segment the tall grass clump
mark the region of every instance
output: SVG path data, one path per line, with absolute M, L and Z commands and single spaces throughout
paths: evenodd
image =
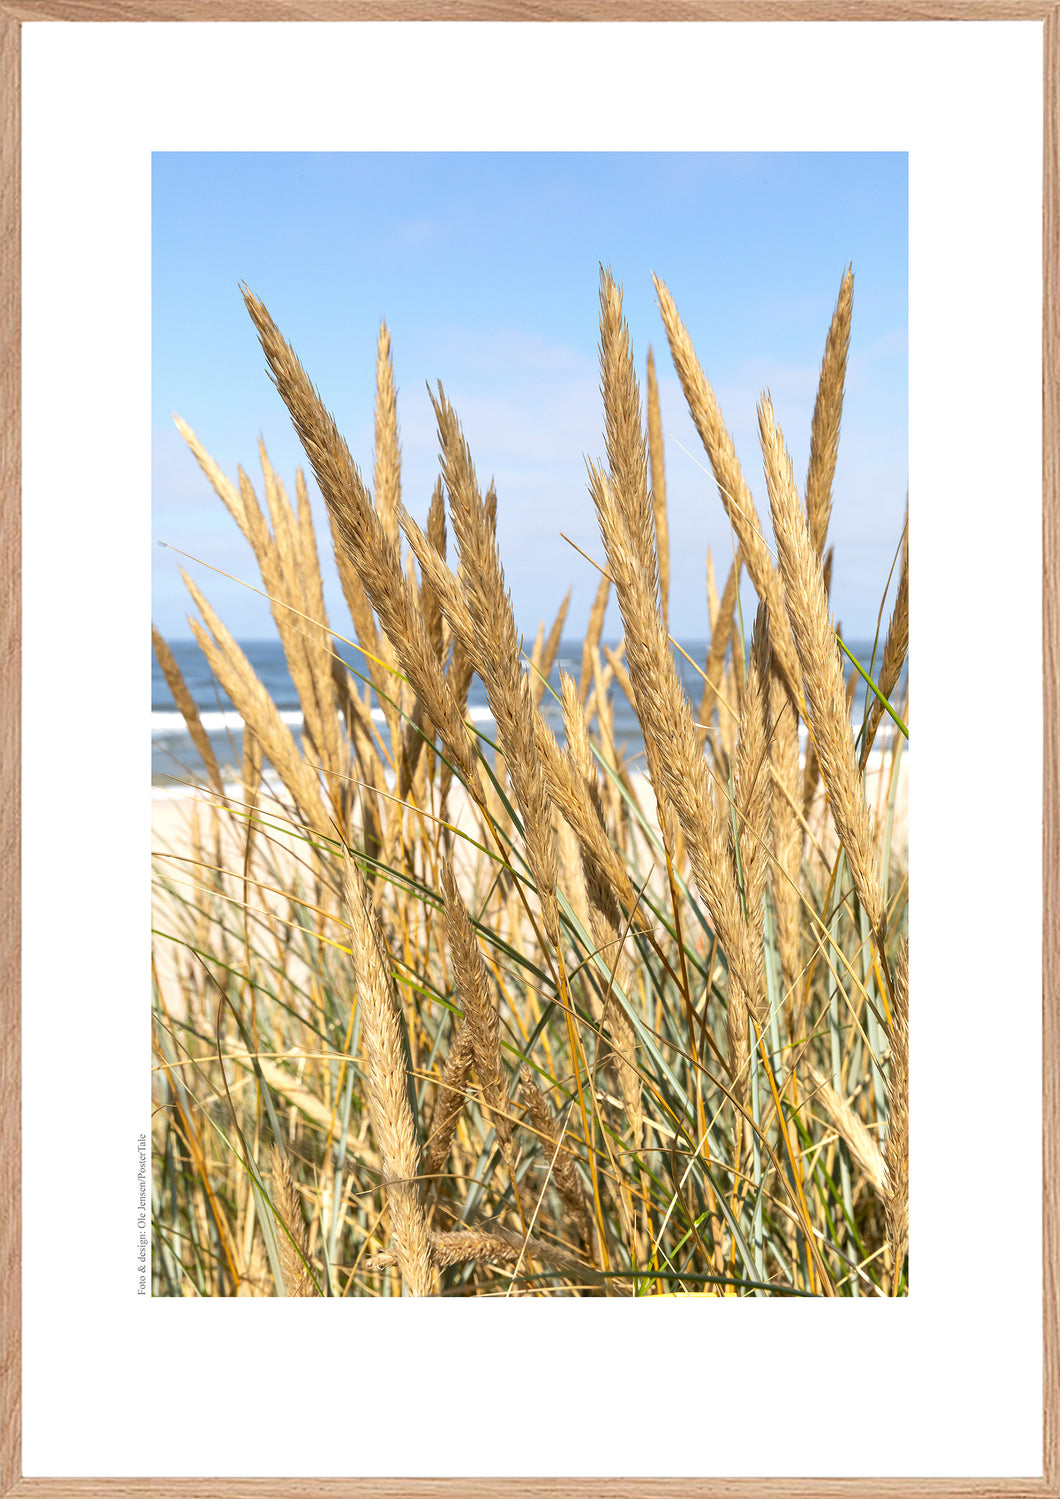
M 244 470 L 227 477 L 181 421 L 184 438 L 253 552 L 302 712 L 298 738 L 202 590 L 188 577 L 194 637 L 245 726 L 238 771 L 223 773 L 176 661 L 156 631 L 155 653 L 208 772 L 183 839 L 155 852 L 153 1291 L 170 1295 L 648 1295 L 687 1290 L 746 1295 L 904 1295 L 908 1276 L 908 982 L 905 844 L 893 836 L 907 728 L 908 532 L 896 539 L 896 599 L 859 727 L 852 722 L 850 671 L 829 606 L 832 560 L 828 539 L 852 311 L 852 275 L 845 274 L 826 340 L 802 493 L 769 395 L 758 410 L 768 528 L 752 495 L 708 378 L 666 285 L 655 281 L 669 351 L 734 535 L 734 558 L 720 590 L 708 557 L 708 648 L 695 701 L 688 698 L 669 631 L 669 545 L 659 388 L 650 351 L 643 397 L 618 285 L 603 271 L 599 293 L 603 452 L 586 469 L 601 536 L 600 576 L 577 677 L 553 673 L 566 610 L 524 650 L 497 541 L 498 494 L 482 486 L 457 413 L 440 384 L 433 395 L 441 468 L 421 527 L 405 508 L 389 332 L 380 329 L 371 485 L 267 307 L 245 288 L 246 308 L 322 495 L 347 618 L 330 623 L 306 482 L 299 471 L 292 500 L 261 446 L 262 498 Z M 616 695 L 626 694 L 640 724 L 648 776 L 637 775 L 615 740 Z M 479 677 L 495 728 L 484 735 L 468 715 L 468 688 Z M 624 634 L 615 648 L 600 638 L 612 594 Z M 744 573 L 759 598 L 755 615 L 739 606 Z

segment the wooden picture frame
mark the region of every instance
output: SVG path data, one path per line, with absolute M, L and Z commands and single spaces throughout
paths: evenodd
M 1056 682 L 1060 645 L 1060 179 L 1060 0 L 868 0 L 569 0 L 255 0 L 0 0 L 0 404 L 0 1039 L 0 1495 L 54 1495 L 235 1495 L 468 1496 L 568 1496 L 612 1493 L 634 1499 L 752 1495 L 1009 1496 L 1013 1499 L 1060 1494 L 1060 1346 L 1057 1286 L 1060 1270 L 1058 1222 L 1060 1111 L 1057 993 L 1060 956 L 1060 709 Z M 469 21 L 562 24 L 570 22 L 956 22 L 1035 20 L 1044 28 L 1043 611 L 1044 698 L 1043 909 L 1043 1124 L 1044 1418 L 1041 1479 L 705 1478 L 339 1478 L 24 1478 L 21 1438 L 21 1172 L 20 935 L 21 469 L 20 465 L 21 337 L 20 267 L 21 27 L 36 22 L 200 22 Z

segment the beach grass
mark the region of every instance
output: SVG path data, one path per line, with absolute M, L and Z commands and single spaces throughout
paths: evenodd
M 908 875 L 903 825 L 908 719 L 908 523 L 880 567 L 880 628 L 863 723 L 851 721 L 852 676 L 830 612 L 830 521 L 853 301 L 853 274 L 844 274 L 826 339 L 802 493 L 768 394 L 758 412 L 768 524 L 763 523 L 706 373 L 664 282 L 655 283 L 668 349 L 736 540 L 721 592 L 709 559 L 709 641 L 695 702 L 683 686 L 669 629 L 669 527 L 656 358 L 648 351 L 645 402 L 617 283 L 600 272 L 600 351 L 604 457 L 588 466 L 588 497 L 600 526 L 599 579 L 577 676 L 552 677 L 567 607 L 524 649 L 497 544 L 495 491 L 482 488 L 457 414 L 440 383 L 433 394 L 441 467 L 423 528 L 405 510 L 390 337 L 380 329 L 371 484 L 299 360 L 256 295 L 243 288 L 249 316 L 328 510 L 330 536 L 317 537 L 301 471 L 291 496 L 260 446 L 261 494 L 244 471 L 225 476 L 186 424 L 177 425 L 251 548 L 303 715 L 298 738 L 200 586 L 187 576 L 196 641 L 245 726 L 236 773 L 219 765 L 174 656 L 155 630 L 156 657 L 207 772 L 199 794 L 173 803 L 154 850 L 153 1294 L 166 1295 L 387 1296 L 905 1295 L 908 1288 Z M 615 740 L 616 695 L 627 696 L 640 726 L 648 774 L 636 773 Z M 333 549 L 346 612 L 333 625 L 324 604 L 320 545 Z M 467 693 L 477 675 L 490 707 L 490 734 L 470 720 Z M 601 640 L 608 599 L 616 600 L 624 637 L 616 649 Z M 754 616 L 739 607 L 744 574 L 759 598 Z

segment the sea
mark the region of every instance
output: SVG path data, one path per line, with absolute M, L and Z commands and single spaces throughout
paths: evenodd
M 152 782 L 158 796 L 206 783 L 206 772 L 152 652 Z M 195 702 L 221 768 L 234 776 L 242 758 L 242 720 L 214 677 L 197 642 L 173 639 L 169 644 Z M 240 646 L 297 740 L 304 721 L 279 640 L 241 640 Z M 574 639 L 562 641 L 541 706 L 562 744 L 563 734 L 559 702 L 560 670 L 579 680 L 583 643 Z M 644 768 L 643 742 L 636 718 L 621 688 L 612 687 L 616 740 L 635 768 Z M 486 739 L 493 739 L 494 722 L 481 681 L 474 677 L 468 698 L 468 717 Z M 675 661 L 695 712 L 702 694 L 702 677 L 686 657 L 675 650 Z M 882 656 L 882 641 L 877 648 L 873 666 L 873 641 L 846 641 L 866 672 L 877 676 Z M 862 723 L 865 711 L 866 687 L 859 675 L 851 714 L 856 729 Z M 702 667 L 709 647 L 705 641 L 682 642 L 682 650 Z M 364 672 L 364 660 L 355 649 L 339 644 L 338 649 L 353 673 Z M 385 738 L 382 712 L 377 708 L 375 714 Z M 854 668 L 847 662 L 848 677 Z

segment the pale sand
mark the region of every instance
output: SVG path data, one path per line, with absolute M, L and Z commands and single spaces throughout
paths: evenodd
M 152 805 L 153 848 L 156 870 L 162 871 L 190 897 L 196 878 L 196 867 L 192 860 L 195 822 L 206 849 L 205 863 L 218 863 L 216 840 L 219 836 L 220 865 L 226 872 L 225 888 L 235 902 L 243 902 L 242 880 L 245 821 L 229 815 L 214 819 L 210 799 L 189 795 L 159 796 L 156 791 Z M 275 826 L 257 833 L 268 853 L 271 876 L 257 875 L 266 888 L 256 885 L 250 893 L 250 903 L 279 913 L 287 907 L 283 891 L 295 879 L 310 884 L 311 876 L 304 845 L 294 836 L 281 831 L 285 819 L 276 804 L 263 800 L 260 814 Z M 908 755 L 900 762 L 892 841 L 894 857 L 905 864 L 908 850 Z M 890 762 L 875 754 L 870 760 L 865 782 L 870 809 L 876 817 L 886 817 L 890 778 Z M 177 995 L 177 963 L 191 960 L 172 942 L 155 941 L 155 955 L 160 982 L 166 995 Z M 172 897 L 159 888 L 156 880 L 153 895 L 154 926 L 165 933 L 181 929 L 175 925 Z M 473 831 L 476 822 L 463 789 L 454 783 L 450 796 L 451 819 L 464 831 Z M 467 891 L 474 887 L 477 861 L 482 857 L 467 845 L 459 842 L 458 874 Z M 647 816 L 654 820 L 654 799 L 648 778 L 638 773 L 631 780 Z M 811 827 L 829 857 L 834 849 L 834 834 L 830 827 L 822 830 L 823 817 L 811 818 Z
M 159 788 L 152 788 L 152 849 L 155 877 L 152 894 L 153 926 L 162 933 L 187 936 L 188 917 L 181 900 L 194 900 L 195 886 L 213 878 L 214 869 L 224 870 L 224 890 L 233 903 L 233 926 L 239 930 L 244 896 L 243 871 L 247 823 L 238 786 L 225 787 L 232 799 L 231 810 L 215 810 L 216 798 L 211 794 L 159 794 Z M 287 891 L 300 884 L 303 892 L 313 891 L 312 855 L 301 835 L 292 830 L 282 803 L 263 794 L 254 815 L 257 851 L 252 867 L 253 881 L 245 896 L 250 909 L 266 908 L 279 915 L 287 916 Z M 155 940 L 154 951 L 160 986 L 176 1002 L 178 965 L 186 968 L 197 960 L 173 941 Z M 469 798 L 456 781 L 449 793 L 449 819 L 459 830 L 483 841 Z M 471 843 L 457 840 L 453 859 L 463 888 L 468 892 L 478 886 L 478 867 L 485 858 Z M 160 888 L 160 879 L 177 888 L 173 891 Z M 335 929 L 334 938 L 342 940 L 342 929 Z

